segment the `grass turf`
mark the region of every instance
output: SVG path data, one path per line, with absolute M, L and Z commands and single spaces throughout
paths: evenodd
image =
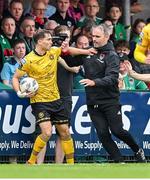
M 60 165 L 53 164 L 33 165 L 34 166 L 22 164 L 1 164 L 0 167 L 0 178 L 150 178 L 150 164 L 148 163 L 140 163 L 142 164 L 136 163 L 117 164 L 109 163 L 105 163 L 97 164 L 91 163 L 93 164 L 82 164 L 68 165 L 64 164 Z

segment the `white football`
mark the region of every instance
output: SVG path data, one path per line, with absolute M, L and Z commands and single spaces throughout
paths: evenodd
M 20 82 L 20 88 L 21 92 L 24 92 L 31 93 L 29 92 L 33 93 L 37 91 L 39 87 L 38 83 L 34 78 L 28 77 L 23 78 Z

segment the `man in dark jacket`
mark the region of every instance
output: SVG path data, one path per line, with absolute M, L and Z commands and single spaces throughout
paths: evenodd
M 83 64 L 85 72 L 85 78 L 79 82 L 84 85 L 86 93 L 88 110 L 92 121 L 96 129 L 98 137 L 102 143 L 104 148 L 110 155 L 115 162 L 122 162 L 123 160 L 120 152 L 116 144 L 112 138 L 109 130 L 111 130 L 112 134 L 126 143 L 134 152 L 138 162 L 146 162 L 144 152 L 137 144 L 133 138 L 129 133 L 129 132 L 123 129 L 123 126 L 121 112 L 121 107 L 119 101 L 118 77 L 119 71 L 119 59 L 114 49 L 113 44 L 109 40 L 109 32 L 108 28 L 105 24 L 101 24 L 92 28 L 92 34 L 93 44 L 97 51 L 96 55 L 84 57 L 84 58 L 68 62 L 67 61 L 68 65 L 76 65 Z

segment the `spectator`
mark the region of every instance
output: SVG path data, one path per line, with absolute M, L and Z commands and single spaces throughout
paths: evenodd
M 25 43 L 26 47 L 26 54 L 27 54 L 33 50 L 34 46 L 33 35 L 34 37 L 35 31 L 35 22 L 33 18 L 34 17 L 28 16 L 27 16 L 23 18 L 21 23 L 20 28 L 19 38 L 23 39 Z
M 77 40 L 76 39 L 79 37 L 77 36 L 83 35 L 88 37 L 90 46 L 92 46 L 92 42 L 91 29 L 94 24 L 95 26 L 95 22 L 91 19 L 88 19 L 85 24 L 82 28 L 78 28 L 74 31 L 72 39 L 73 42 Z
M 46 9 L 44 15 L 44 17 L 48 18 L 49 17 L 55 13 L 56 11 L 56 7 L 50 4 L 49 1 L 50 0 L 40 0 L 43 1 L 45 3 Z M 30 13 L 32 4 L 34 0 L 29 0 L 31 1 L 27 0 L 23 0 L 24 5 L 25 9 L 24 13 L 25 15 Z
M 140 34 L 142 31 L 142 30 L 146 24 L 144 20 L 142 19 L 136 19 L 132 26 L 131 30 L 130 43 L 130 57 L 132 58 L 134 57 L 133 53 L 134 55 L 134 52 L 136 45 L 138 42 L 140 38 Z
M 97 54 L 93 56 L 81 58 L 75 61 L 66 62 L 71 65 L 83 64 L 85 71 L 85 78 L 79 82 L 85 86 L 86 97 L 88 110 L 88 111 L 95 128 L 97 132 L 98 137 L 106 151 L 110 154 L 111 157 L 116 163 L 124 161 L 116 144 L 113 140 L 111 136 L 110 132 L 118 138 L 126 143 L 134 152 L 138 162 L 146 162 L 143 149 L 140 148 L 135 141 L 128 131 L 126 131 L 123 127 L 121 112 L 121 107 L 119 101 L 118 74 L 119 76 L 119 59 L 117 55 L 114 51 L 113 44 L 108 41 L 110 35 L 108 27 L 104 24 L 92 27 L 92 35 L 93 43 L 94 47 L 98 50 Z
M 148 90 L 148 88 L 146 84 L 142 81 L 134 79 L 134 78 L 129 75 L 128 76 L 128 72 L 126 68 L 125 61 L 128 61 L 126 57 L 127 56 L 121 56 L 120 59 L 120 67 L 119 71 L 120 75 L 119 79 L 119 88 L 121 90 Z M 122 82 L 123 83 L 120 83 L 121 80 Z M 121 84 L 122 84 L 121 86 L 120 84 Z
M 117 4 L 112 4 L 109 8 L 107 14 L 107 15 L 111 20 L 113 24 L 114 28 L 115 35 L 115 39 L 116 41 L 119 40 L 126 40 L 126 33 L 125 26 L 119 22 L 120 17 L 121 19 L 122 14 L 122 10 L 121 6 L 120 6 Z
M 4 17 L 2 20 L 1 24 L 1 28 L 2 32 L 0 36 L 0 72 L 2 68 L 4 63 L 7 61 L 8 57 L 13 55 L 12 46 L 13 42 L 15 38 L 14 34 L 16 29 L 15 22 L 15 20 L 11 17 Z
M 16 70 L 19 66 L 21 64 L 21 60 L 22 60 L 26 53 L 25 43 L 22 39 L 18 39 L 14 41 L 13 46 L 13 57 L 10 57 L 9 59 L 4 65 L 1 72 L 1 77 L 2 81 L 4 84 L 9 86 L 12 87 L 12 79 L 14 74 Z
M 22 16 L 23 18 L 23 13 L 24 7 L 23 9 L 23 4 L 22 0 L 12 0 L 9 5 L 9 10 L 6 10 L 4 13 L 4 17 L 7 16 L 11 16 L 15 19 L 16 27 L 16 35 L 18 34 L 20 29 L 19 26 L 20 28 L 20 23 Z
M 73 18 L 76 23 L 79 21 L 84 14 L 84 6 L 81 2 L 80 4 L 80 0 L 70 0 L 70 5 L 68 11 L 69 16 Z
M 53 15 L 56 11 L 56 7 L 49 4 L 49 0 L 43 0 L 43 2 L 44 2 L 46 6 L 45 15 L 43 15 L 47 18 L 48 18 Z
M 72 33 L 72 32 L 75 26 L 75 22 L 73 18 L 69 16 L 67 12 L 70 5 L 70 1 L 68 0 L 58 0 L 56 1 L 57 3 L 57 9 L 56 13 L 52 15 L 49 19 L 51 20 L 55 20 L 59 25 L 64 25 L 68 26 L 71 30 L 71 35 Z
M 130 5 L 131 9 L 130 7 L 131 13 L 135 13 L 133 14 L 141 12 L 143 9 L 142 5 L 139 1 L 138 3 L 138 0 L 130 0 Z M 108 6 L 112 6 L 110 5 L 115 3 L 116 4 L 122 5 L 123 1 L 124 0 L 106 0 L 105 4 L 107 9 L 108 8 L 110 7 Z
M 77 26 L 77 27 L 82 28 L 84 26 L 85 26 L 86 23 L 88 19 L 92 19 L 97 25 L 101 23 L 102 19 L 98 17 L 97 16 L 98 11 L 99 13 L 100 7 L 98 0 L 86 0 L 85 3 L 85 16 L 84 16 L 78 21 Z
M 117 42 L 116 40 L 115 46 L 116 52 L 119 54 L 121 55 L 119 56 L 126 57 L 126 60 L 129 60 L 131 63 L 133 67 L 133 69 L 134 69 L 139 72 L 141 72 L 140 62 L 139 64 L 137 61 L 136 62 L 134 58 L 129 58 L 130 49 L 129 42 L 124 40 L 118 40 Z
M 131 1 L 130 5 L 131 3 L 131 13 L 134 13 L 135 14 L 143 11 L 143 7 L 141 3 L 139 2 L 137 1 L 139 0 L 131 0 L 130 3 Z
M 54 30 L 58 25 L 56 21 L 52 20 L 49 20 L 45 23 L 44 28 L 44 29 L 49 30 L 52 36 L 54 34 Z
M 35 22 L 35 25 L 36 29 L 42 29 L 44 28 L 44 24 L 47 22 L 48 18 L 45 17 L 45 13 L 46 7 L 45 2 L 44 4 L 43 0 L 33 0 L 31 9 L 31 13 L 26 15 L 30 15 L 34 18 Z

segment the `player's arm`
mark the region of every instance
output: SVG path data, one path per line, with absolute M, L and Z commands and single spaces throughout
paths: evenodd
M 12 84 L 13 88 L 16 92 L 18 96 L 18 97 L 22 98 L 35 96 L 33 95 L 35 94 L 31 93 L 22 92 L 20 91 L 19 82 L 20 78 L 25 74 L 27 73 L 22 73 L 17 69 L 12 79 Z
M 66 70 L 71 72 L 74 73 L 78 73 L 80 68 L 81 67 L 69 67 L 63 58 L 59 57 L 58 61 Z
M 82 49 L 77 48 L 73 47 L 69 47 L 68 52 L 70 53 L 68 54 L 75 55 L 92 55 L 97 53 L 97 52 L 94 48 Z
M 150 74 L 140 74 L 134 71 L 135 70 L 130 70 L 129 73 L 130 76 L 138 80 L 140 80 L 146 82 L 150 82 Z
M 12 79 L 12 82 L 13 88 L 16 92 L 20 91 L 19 84 L 19 80 L 22 76 L 17 69 Z
M 134 78 L 138 80 L 140 80 L 146 82 L 150 82 L 150 74 L 140 74 L 136 72 L 132 69 L 132 66 L 130 62 L 129 61 L 125 61 L 126 70 L 127 70 L 129 75 Z
M 97 54 L 97 51 L 93 48 L 83 49 L 72 47 L 70 47 L 68 42 L 67 41 L 63 41 L 61 47 L 63 53 L 66 53 L 70 55 L 90 55 Z

